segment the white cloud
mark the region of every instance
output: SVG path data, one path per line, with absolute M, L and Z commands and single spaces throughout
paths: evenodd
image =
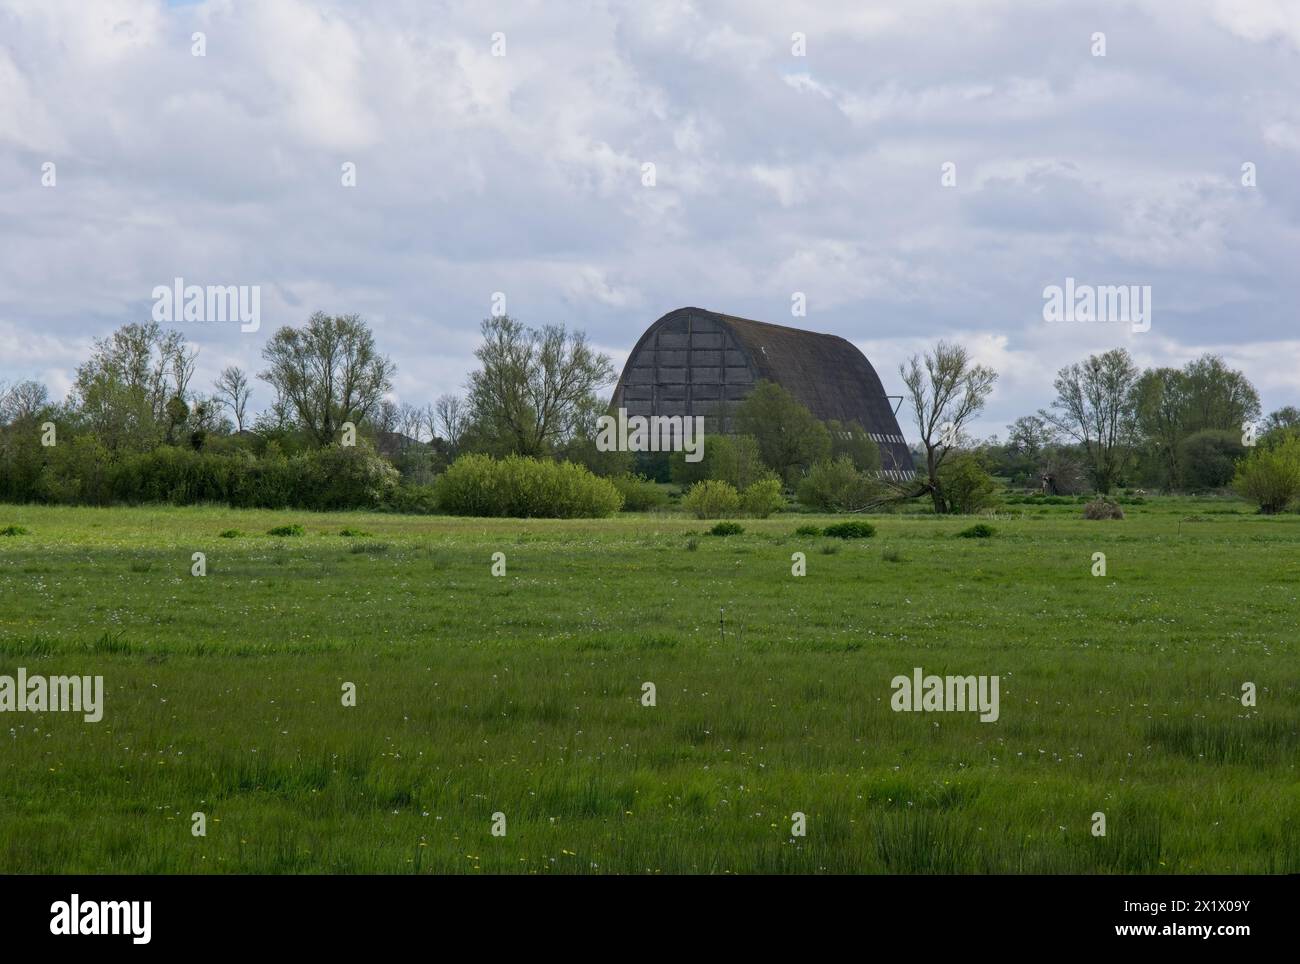
M 1088 352 L 1126 343 L 1149 364 L 1179 362 L 1214 344 L 1255 378 L 1269 407 L 1295 401 L 1293 326 L 1300 283 L 1290 264 L 1300 233 L 1300 187 L 1289 182 L 1300 137 L 1291 95 L 1300 80 L 1296 7 L 1288 3 L 1098 3 L 925 0 L 878 4 L 638 3 L 606 0 L 589 5 L 359 4 L 337 0 L 167 5 L 158 0 L 0 0 L 0 378 L 41 376 L 64 388 L 92 339 L 145 316 L 151 287 L 178 275 L 203 283 L 262 284 L 265 322 L 255 337 L 195 328 L 201 382 L 232 362 L 256 372 L 265 337 L 317 309 L 365 314 L 398 366 L 397 394 L 420 404 L 463 384 L 491 291 L 507 290 L 513 312 L 531 325 L 565 320 L 621 358 L 657 315 L 687 303 L 787 323 L 791 291 L 808 295 L 806 327 L 840 334 L 867 348 L 889 389 L 897 391 L 896 362 L 942 335 L 960 340 L 1003 374 L 987 415 L 994 428 L 1048 402 L 1054 370 Z M 1041 287 L 1069 276 L 1101 283 L 1152 283 L 1157 311 L 1152 333 L 1140 340 L 1095 327 L 1050 334 L 1041 321 Z M 1086 40 L 1102 24 L 1109 34 L 1109 57 L 1091 58 Z M 42 161 L 58 163 L 58 187 L 40 187 Z M 1244 160 L 1259 164 L 1258 188 L 1239 184 Z M 193 30 L 207 32 L 207 57 L 189 55 Z M 342 162 L 357 164 L 358 187 L 341 187 Z M 940 185 L 940 164 L 957 164 L 957 187 Z M 793 31 L 806 34 L 808 57 L 791 56 Z M 657 186 L 641 186 L 644 161 L 656 163 Z M 506 34 L 507 56 L 492 57 L 493 32 Z
M 584 265 L 574 268 L 566 284 L 566 289 L 570 297 L 578 301 L 592 301 L 615 308 L 623 308 L 640 303 L 642 299 L 640 295 L 634 288 L 611 284 L 607 278 L 605 272 L 593 265 Z
M 1216 21 L 1236 34 L 1252 41 L 1261 42 L 1282 38 L 1300 49 L 1300 7 L 1290 0 L 1212 0 L 1210 8 Z

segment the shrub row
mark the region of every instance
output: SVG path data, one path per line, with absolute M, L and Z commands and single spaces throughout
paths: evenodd
M 258 459 L 248 452 L 210 453 L 169 446 L 116 459 L 90 438 L 80 437 L 50 450 L 50 456 L 26 485 L 9 476 L 9 467 L 0 465 L 0 491 L 12 500 L 65 504 L 121 504 L 166 503 L 177 505 L 215 502 L 241 508 L 296 508 L 323 510 L 384 507 L 398 490 L 398 472 L 369 448 L 332 446 L 288 457 L 273 456 Z

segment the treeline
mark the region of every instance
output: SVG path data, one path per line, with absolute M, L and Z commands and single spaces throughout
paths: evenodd
M 596 393 L 615 379 L 611 361 L 561 325 L 532 329 L 509 317 L 487 318 L 465 396 L 445 395 L 422 407 L 391 400 L 394 366 L 361 318 L 316 313 L 302 326 L 277 330 L 263 350 L 264 368 L 256 376 L 271 396 L 260 412 L 252 411 L 253 379 L 240 368 L 226 367 L 207 392 L 193 384 L 197 352 L 180 333 L 151 323 L 127 325 L 95 344 L 66 398 L 55 402 L 37 381 L 0 386 L 0 501 L 80 504 L 219 502 L 241 507 L 469 512 L 490 515 L 599 514 L 664 507 L 669 482 L 686 491 L 684 505 L 698 515 L 769 514 L 791 497 L 810 509 L 848 512 L 922 496 L 939 512 L 976 512 L 997 503 L 1005 487 L 1060 496 L 1130 490 L 1203 492 L 1234 488 L 1268 511 L 1283 511 L 1300 495 L 1300 411 L 1284 407 L 1262 420 L 1258 394 L 1245 376 L 1209 354 L 1180 368 L 1139 369 L 1123 348 L 1097 355 L 1058 371 L 1052 404 L 1009 425 L 1007 439 L 974 440 L 967 435 L 998 379 L 959 345 L 941 342 L 899 368 L 907 405 L 899 420 L 918 440 L 916 479 L 885 482 L 878 448 L 862 425 L 820 421 L 782 387 L 761 381 L 747 399 L 719 415 L 728 433 L 709 435 L 698 463 L 681 454 L 599 451 L 595 426 L 610 404 Z
M 1140 371 L 1125 351 L 1118 349 L 1061 370 L 1055 382 L 1058 395 L 1051 408 L 1016 420 L 1009 428 L 1005 443 L 993 438 L 979 446 L 994 471 L 1019 486 L 1042 485 L 1054 494 L 1073 494 L 1089 488 L 1105 493 L 1115 488 L 1142 488 L 1149 491 L 1198 493 L 1225 489 L 1232 484 L 1238 463 L 1260 444 L 1270 447 L 1300 425 L 1300 412 L 1292 407 L 1281 408 L 1262 420 L 1258 393 L 1243 373 L 1230 368 L 1219 357 L 1206 354 L 1180 369 L 1162 368 Z
M 90 357 L 77 370 L 72 388 L 63 402 L 52 401 L 45 386 L 33 381 L 0 387 L 0 498 L 6 501 L 104 505 L 161 501 L 175 503 L 220 502 L 243 507 L 327 509 L 395 504 L 400 472 L 375 452 L 382 435 L 374 419 L 391 384 L 392 363 L 377 352 L 369 329 L 356 317 L 331 318 L 318 314 L 302 330 L 283 328 L 266 346 L 267 369 L 259 376 L 274 388 L 274 402 L 254 419 L 249 416 L 250 378 L 238 368 L 226 368 L 209 392 L 198 391 L 193 381 L 197 352 L 178 331 L 165 331 L 155 323 L 127 325 L 95 344 Z M 359 425 L 358 445 L 340 445 L 329 431 L 350 419 Z
M 782 487 L 801 487 L 821 507 L 855 506 L 875 491 L 879 454 L 861 425 L 822 424 L 778 385 L 763 384 L 729 416 L 736 434 L 708 438 L 702 463 L 688 463 L 680 456 L 598 450 L 595 421 L 609 406 L 596 392 L 615 377 L 611 361 L 561 325 L 530 329 L 510 317 L 487 318 L 465 397 L 446 395 L 423 407 L 396 404 L 390 397 L 396 366 L 376 348 L 372 331 L 359 317 L 316 314 L 305 325 L 277 330 L 262 352 L 266 366 L 256 377 L 271 392 L 268 406 L 252 412 L 253 379 L 240 368 L 226 368 L 207 392 L 193 384 L 197 352 L 180 333 L 152 323 L 127 325 L 95 344 L 65 400 L 56 403 L 37 381 L 0 387 L 0 501 L 94 505 L 219 502 L 238 507 L 330 509 L 359 508 L 506 515 L 600 515 L 621 509 L 653 509 L 667 503 L 662 481 L 688 486 L 707 478 L 735 489 L 739 506 L 765 514 L 778 507 Z
M 1010 424 L 1007 439 L 972 440 L 963 431 L 980 413 L 998 375 L 973 362 L 965 348 L 941 341 L 934 349 L 911 359 L 900 371 L 921 442 L 921 488 L 931 496 L 936 511 L 977 511 L 998 501 L 996 475 L 1014 487 L 1060 496 L 1091 492 L 1105 496 L 1117 490 L 1208 492 L 1231 489 L 1257 502 L 1263 512 L 1275 512 L 1293 505 L 1300 494 L 1299 411 L 1288 405 L 1262 420 L 1258 394 L 1245 375 L 1208 354 L 1182 367 L 1141 370 L 1125 349 L 1114 349 L 1060 369 L 1053 383 L 1056 395 L 1049 406 Z

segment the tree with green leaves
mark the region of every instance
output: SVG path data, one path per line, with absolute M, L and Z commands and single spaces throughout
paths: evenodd
M 1204 438 L 1192 448 L 1200 458 L 1195 480 L 1189 477 L 1185 455 L 1190 437 L 1209 432 L 1242 434 L 1245 425 L 1256 422 L 1260 414 L 1259 395 L 1243 373 L 1230 368 L 1217 356 L 1206 354 L 1179 369 L 1159 368 L 1145 371 L 1137 382 L 1134 392 L 1134 412 L 1137 432 L 1159 468 L 1160 484 L 1168 490 L 1186 487 L 1204 488 L 1215 473 L 1206 474 L 1205 459 L 1210 450 Z
M 821 422 L 785 388 L 769 380 L 760 380 L 749 395 L 736 407 L 732 423 L 736 434 L 753 436 L 764 464 L 788 483 L 792 483 L 803 468 L 830 457 L 832 446 L 830 434 L 825 425 Z
M 1119 479 L 1130 456 L 1135 432 L 1134 395 L 1138 377 L 1138 368 L 1127 351 L 1121 348 L 1090 356 L 1086 361 L 1061 368 L 1054 383 L 1057 395 L 1050 410 L 1040 410 L 1039 415 L 1063 433 L 1075 439 L 1083 447 L 1094 485 L 1099 493 L 1109 493 Z
M 1037 460 L 1044 454 L 1045 450 L 1057 443 L 1060 438 L 1055 428 L 1039 415 L 1029 415 L 1017 418 L 1014 422 L 1007 426 L 1008 434 L 1006 446 L 1016 454 L 1030 460 Z
M 998 376 L 991 368 L 974 363 L 966 347 L 940 340 L 932 350 L 912 357 L 899 371 L 907 391 L 925 454 L 926 491 L 930 494 L 935 512 L 942 513 L 946 507 L 940 470 L 949 453 L 955 450 L 964 429 L 983 408 Z
M 180 331 L 164 330 L 156 322 L 124 325 L 107 338 L 95 341 L 90 358 L 78 368 L 68 402 L 108 452 L 146 451 L 161 443 L 175 427 L 176 400 L 185 405 L 189 381 L 193 374 L 197 350 L 189 347 Z
M 1248 453 L 1248 449 L 1241 441 L 1241 429 L 1205 429 L 1187 436 L 1180 444 L 1180 460 L 1183 472 L 1182 487 L 1190 491 L 1211 491 L 1224 488 L 1231 484 L 1235 474 L 1236 463 Z
M 1289 405 L 1278 409 L 1268 415 L 1264 422 L 1264 430 L 1265 434 L 1290 430 L 1300 429 L 1300 409 Z
M 592 349 L 582 332 L 570 332 L 562 325 L 547 325 L 540 329 L 528 328 L 508 315 L 486 318 L 481 325 L 483 340 L 474 353 L 481 367 L 470 376 L 468 401 L 473 427 L 468 433 L 497 443 L 508 454 L 539 456 L 549 454 L 555 445 L 569 438 L 578 428 L 578 421 L 589 416 L 594 409 L 596 392 L 616 377 L 609 357 Z
M 1264 430 L 1257 440 L 1257 445 L 1265 447 L 1272 447 L 1282 443 L 1287 439 L 1300 436 L 1300 410 L 1293 406 L 1284 406 L 1269 414 L 1264 421 Z
M 1183 442 L 1187 436 L 1188 382 L 1184 373 L 1176 369 L 1166 367 L 1145 371 L 1138 380 L 1134 390 L 1136 429 L 1145 442 L 1149 453 L 1159 467 L 1162 487 L 1167 490 L 1179 487 L 1183 480 Z
M 358 315 L 329 316 L 319 311 L 313 314 L 303 328 L 283 327 L 272 336 L 262 353 L 269 367 L 258 376 L 276 388 L 277 396 L 295 415 L 300 426 L 318 446 L 338 441 L 337 435 L 345 421 L 359 424 L 376 411 L 385 394 L 391 390 L 395 365 L 377 350 L 371 330 Z
M 1183 370 L 1187 387 L 1187 411 L 1185 417 L 1185 428 L 1189 434 L 1209 429 L 1232 430 L 1240 431 L 1245 423 L 1256 421 L 1260 416 L 1260 400 L 1257 392 L 1243 372 L 1229 368 L 1221 357 L 1207 353 L 1186 365 Z

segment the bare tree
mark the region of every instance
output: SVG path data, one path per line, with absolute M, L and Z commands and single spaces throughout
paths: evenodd
M 0 425 L 33 418 L 50 405 L 48 390 L 44 384 L 33 380 L 26 380 L 14 384 L 7 389 L 0 382 Z
M 463 435 L 467 417 L 466 406 L 462 398 L 456 395 L 446 394 L 440 396 L 426 414 L 426 419 L 432 435 L 443 438 L 453 450 L 457 448 Z
M 968 424 L 983 408 L 997 378 L 997 373 L 987 366 L 973 364 L 966 347 L 941 341 L 923 356 L 913 355 L 906 366 L 900 365 L 900 374 L 907 389 L 926 457 L 926 484 L 936 512 L 942 512 L 945 504 L 939 477 L 940 467 Z
M 251 395 L 251 391 L 246 373 L 237 366 L 228 366 L 221 373 L 214 385 L 216 396 L 222 405 L 230 410 L 235 420 L 236 431 L 243 432 L 247 411 L 247 406 Z
M 1054 383 L 1058 398 L 1051 404 L 1054 411 L 1043 410 L 1039 413 L 1046 421 L 1084 446 L 1094 484 L 1099 492 L 1108 493 L 1119 477 L 1129 454 L 1135 423 L 1135 390 L 1140 372 L 1128 352 L 1122 348 L 1091 356 L 1082 364 L 1076 363 L 1061 369 Z
M 382 434 L 394 433 L 397 429 L 399 418 L 399 408 L 396 402 L 385 397 L 379 403 L 372 416 L 372 420 L 375 430 Z
M 377 351 L 370 328 L 356 315 L 331 317 L 316 311 L 302 330 L 283 326 L 267 343 L 262 354 L 270 366 L 258 376 L 269 382 L 293 408 L 303 428 L 321 445 L 330 444 L 344 422 L 358 422 L 373 415 L 385 393 L 390 390 L 395 367 L 388 358 Z
M 398 429 L 406 438 L 419 442 L 422 424 L 422 410 L 408 403 L 402 403 L 399 408 L 398 417 Z
M 188 399 L 188 386 L 193 376 L 199 351 L 196 346 L 191 350 L 182 340 L 171 350 L 170 359 L 171 372 L 175 389 L 175 396 L 184 400 Z
M 419 409 L 420 424 L 422 432 L 427 432 L 431 441 L 438 438 L 437 423 L 437 417 L 434 404 L 428 404 Z

